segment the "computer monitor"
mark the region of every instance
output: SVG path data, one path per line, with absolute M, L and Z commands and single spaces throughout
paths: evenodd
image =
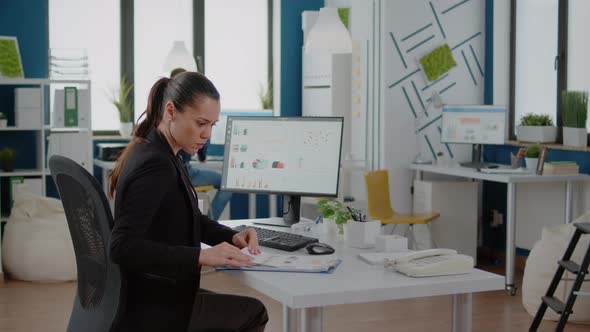
M 221 190 L 246 193 L 284 194 L 283 218 L 268 223 L 289 226 L 300 220 L 300 197 L 305 196 L 337 197 L 338 191 L 343 124 L 343 117 L 257 117 L 229 116 L 227 119 L 223 170 Z
M 461 166 L 474 167 L 481 165 L 482 144 L 491 144 L 500 145 L 505 143 L 506 113 L 506 107 L 497 105 L 444 105 L 442 109 L 441 143 L 454 143 L 473 144 L 473 149 L 472 162 L 468 163 L 462 163 Z
M 210 139 L 210 143 L 216 145 L 224 145 L 225 141 L 227 116 L 231 116 L 266 116 L 264 117 L 272 116 L 272 110 L 263 110 L 257 111 L 249 110 L 225 109 L 221 111 L 218 121 L 212 130 L 212 134 Z
M 441 143 L 491 144 L 505 144 L 505 138 L 506 107 L 493 105 L 444 105 L 442 111 L 442 124 Z

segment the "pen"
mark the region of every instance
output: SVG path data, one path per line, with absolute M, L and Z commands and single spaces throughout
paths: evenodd
M 352 210 L 349 206 L 346 206 L 347 210 L 350 212 L 351 216 L 355 221 L 359 221 L 356 212 Z
M 361 210 L 355 208 L 354 210 L 357 217 L 357 220 L 360 222 L 364 222 L 365 220 Z
M 322 219 L 323 219 L 321 214 L 317 216 L 314 222 L 315 224 L 319 224 Z
M 365 219 L 366 216 L 364 214 L 363 215 L 361 210 L 357 210 L 358 216 L 359 214 L 359 219 L 361 222 L 365 222 L 366 221 L 366 217 Z

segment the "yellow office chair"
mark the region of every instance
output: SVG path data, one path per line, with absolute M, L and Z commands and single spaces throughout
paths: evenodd
M 200 193 L 204 193 L 205 201 L 206 205 L 204 207 L 203 211 L 201 211 L 202 213 L 208 215 L 210 218 L 211 216 L 209 213 L 211 206 L 212 199 L 211 199 L 210 195 L 215 189 L 216 188 L 212 185 L 206 185 L 202 186 L 195 186 L 193 187 L 198 196 Z
M 413 234 L 413 225 L 418 224 L 425 224 L 430 226 L 430 222 L 439 217 L 440 213 L 431 212 L 421 213 L 401 214 L 397 213 L 392 209 L 390 201 L 388 170 L 378 170 L 367 173 L 365 176 L 366 187 L 368 196 L 368 212 L 372 219 L 380 220 L 383 225 L 388 224 L 405 224 L 409 225 L 406 233 L 411 230 Z

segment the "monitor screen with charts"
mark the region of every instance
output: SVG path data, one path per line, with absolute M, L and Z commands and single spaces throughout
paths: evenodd
M 268 117 L 273 115 L 271 110 L 264 110 L 258 111 L 248 110 L 224 109 L 220 114 L 218 121 L 212 130 L 210 141 L 211 144 L 220 145 L 224 145 L 225 141 L 225 132 L 227 120 L 228 116 L 257 116 L 255 117 L 263 116 Z
M 299 220 L 300 196 L 313 196 L 334 197 L 338 195 L 338 190 L 343 124 L 343 117 L 255 117 L 229 116 L 227 119 L 223 170 L 221 190 L 236 192 L 285 194 L 284 220 L 293 223 Z
M 485 144 L 505 144 L 505 138 L 506 106 L 493 105 L 444 105 L 442 111 L 441 143 L 448 143 Z

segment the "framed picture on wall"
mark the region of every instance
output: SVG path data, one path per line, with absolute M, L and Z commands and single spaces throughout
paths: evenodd
M 0 36 L 0 78 L 24 78 L 24 72 L 20 55 L 19 51 L 18 42 L 16 37 L 6 36 Z

